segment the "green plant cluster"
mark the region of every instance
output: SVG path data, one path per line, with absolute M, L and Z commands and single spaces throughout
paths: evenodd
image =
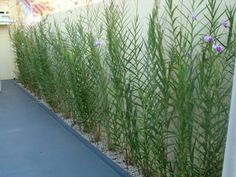
M 126 163 L 136 165 L 145 177 L 220 177 L 222 168 L 229 110 L 234 62 L 236 55 L 236 50 L 235 6 L 227 7 L 222 11 L 218 10 L 225 5 L 215 0 L 199 1 L 192 0 L 189 7 L 184 3 L 177 5 L 171 0 L 166 0 L 163 6 L 166 10 L 162 14 L 156 2 L 148 20 L 148 31 L 142 30 L 142 24 L 137 12 L 134 18 L 130 18 L 130 11 L 125 1 L 118 5 L 112 2 L 103 6 L 104 10 L 94 11 L 88 10 L 86 14 L 79 17 L 77 22 L 67 22 L 63 31 L 57 23 L 50 23 L 46 20 L 35 26 L 24 27 L 20 25 L 11 30 L 11 36 L 16 55 L 16 63 L 18 67 L 18 78 L 21 83 L 53 107 L 55 111 L 62 112 L 65 117 L 73 118 L 75 124 L 79 125 L 83 131 L 93 133 L 93 141 L 99 141 L 101 136 L 106 138 L 107 146 L 111 150 L 124 152 Z

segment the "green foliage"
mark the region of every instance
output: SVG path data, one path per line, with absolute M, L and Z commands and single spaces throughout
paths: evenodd
M 130 11 L 126 2 L 105 4 L 103 11 L 87 9 L 85 15 L 81 15 L 76 23 L 67 23 L 63 31 L 56 22 L 51 24 L 46 20 L 35 26 L 27 27 L 19 26 L 12 29 L 11 36 L 16 55 L 16 61 L 18 68 L 18 80 L 39 96 L 43 98 L 56 110 L 61 112 L 67 117 L 72 117 L 82 130 L 93 134 L 94 141 L 99 141 L 101 136 L 106 137 L 108 149 L 123 151 L 126 164 L 135 164 L 145 177 L 221 177 L 231 91 L 233 70 L 236 54 L 236 33 L 235 20 L 236 6 L 228 7 L 214 0 L 200 1 L 191 0 L 188 4 L 181 3 L 177 4 L 172 0 L 166 0 L 164 4 L 165 10 L 163 15 L 156 2 L 152 12 L 149 16 L 148 31 L 143 31 L 137 11 L 135 17 L 130 19 Z M 213 42 L 208 42 L 203 38 L 208 35 L 213 38 Z M 222 51 L 217 51 L 214 45 L 222 45 Z M 225 20 L 226 24 L 222 25 L 220 20 Z M 224 12 L 219 9 L 225 7 Z M 146 38 L 143 33 L 147 33 Z

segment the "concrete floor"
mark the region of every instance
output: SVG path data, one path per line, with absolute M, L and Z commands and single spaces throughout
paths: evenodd
M 18 86 L 15 81 L 2 81 L 2 91 L 0 94 L 0 177 L 122 177 L 128 177 L 129 175 L 94 147 L 57 117 L 54 113 L 50 111 L 44 106 Z

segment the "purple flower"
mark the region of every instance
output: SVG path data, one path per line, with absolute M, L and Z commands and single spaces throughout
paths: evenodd
M 220 45 L 213 45 L 213 50 L 214 48 L 215 52 L 219 53 L 222 52 L 223 47 Z
M 193 11 L 191 15 L 191 16 L 193 20 L 197 20 L 197 16 Z
M 95 46 L 98 48 L 99 48 L 103 45 L 103 41 L 102 40 L 98 40 L 95 42 Z
M 222 20 L 220 24 L 225 28 L 228 28 L 228 25 L 227 20 Z
M 214 40 L 212 36 L 208 35 L 204 36 L 204 41 L 208 43 L 212 43 Z

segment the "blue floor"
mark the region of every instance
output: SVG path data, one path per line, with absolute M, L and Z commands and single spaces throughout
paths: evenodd
M 0 94 L 0 177 L 124 177 L 129 176 L 126 172 L 119 167 L 106 157 L 99 151 L 92 146 L 78 134 L 63 122 L 53 113 L 28 94 L 13 81 L 2 81 L 2 91 Z

